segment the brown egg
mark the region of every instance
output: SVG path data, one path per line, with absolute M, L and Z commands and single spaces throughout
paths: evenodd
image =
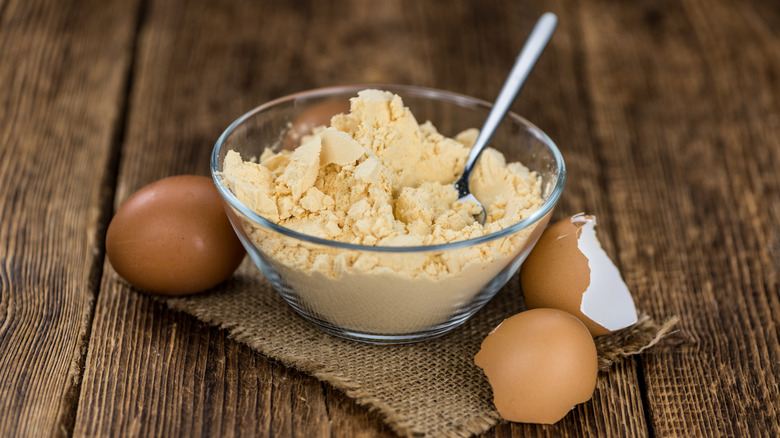
M 551 225 L 543 234 L 521 267 L 520 278 L 527 309 L 554 308 L 564 310 L 578 317 L 587 327 L 593 336 L 600 336 L 634 324 L 637 320 L 637 314 L 632 297 L 617 268 L 602 248 L 595 234 L 596 217 L 591 215 L 578 214 Z
M 515 422 L 552 424 L 563 418 L 575 405 L 588 401 L 594 392 L 598 372 L 596 347 L 592 337 L 580 320 L 568 313 L 554 309 L 536 309 L 523 312 L 506 319 L 487 336 L 474 360 L 476 365 L 483 369 L 493 390 L 494 403 L 499 413 L 504 419 Z
M 245 255 L 245 251 L 233 230 L 223 208 L 220 196 L 212 180 L 204 176 L 180 175 L 162 179 L 144 187 L 132 195 L 119 209 L 109 225 L 106 237 L 106 252 L 111 264 L 120 276 L 139 289 L 166 295 L 185 295 L 206 290 L 226 280 L 236 269 Z
M 321 126 L 329 126 L 332 116 L 343 113 L 349 113 L 350 109 L 350 102 L 347 100 L 330 100 L 312 107 L 301 113 L 293 122 L 290 129 L 285 136 L 283 143 L 284 149 L 294 149 L 300 145 L 301 139 L 304 136 L 312 133 L 313 128 Z

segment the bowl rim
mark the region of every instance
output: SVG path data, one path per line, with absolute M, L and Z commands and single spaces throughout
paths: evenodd
M 566 169 L 562 155 L 557 146 L 544 131 L 523 117 L 509 110 L 505 118 L 511 118 L 525 126 L 551 149 L 558 169 L 558 177 L 551 193 L 541 206 L 526 218 L 504 229 L 478 237 L 441 244 L 409 246 L 375 246 L 355 244 L 322 238 L 302 233 L 275 223 L 261 216 L 240 201 L 227 186 L 220 170 L 219 154 L 229 135 L 244 122 L 258 113 L 280 104 L 303 98 L 327 97 L 331 95 L 351 92 L 355 94 L 363 89 L 374 89 L 411 94 L 419 96 L 447 100 L 465 106 L 477 106 L 488 109 L 493 105 L 486 101 L 449 91 L 417 86 L 390 84 L 358 84 L 318 88 L 299 92 L 276 98 L 254 108 L 242 115 L 229 125 L 218 138 L 212 151 L 210 162 L 211 173 L 218 190 L 226 202 L 254 223 L 277 233 L 309 243 L 350 250 L 390 253 L 407 253 L 440 251 L 471 247 L 511 235 L 536 223 L 553 210 L 561 195 L 566 182 Z

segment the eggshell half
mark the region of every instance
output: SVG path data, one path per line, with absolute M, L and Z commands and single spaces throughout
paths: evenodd
M 586 326 L 593 336 L 600 336 L 630 326 L 637 321 L 636 309 L 631 295 L 617 268 L 600 245 L 595 233 L 596 217 L 591 215 L 578 214 L 551 225 L 543 234 L 521 268 L 520 279 L 527 309 L 554 308 L 564 310 L 578 317 Z
M 533 309 L 513 316 L 505 320 L 487 336 L 474 360 L 476 365 L 483 369 L 493 390 L 494 404 L 502 417 L 510 421 L 530 423 L 552 424 L 563 418 L 575 405 L 588 401 L 594 392 L 598 373 L 596 348 L 592 337 L 581 321 L 569 313 L 555 309 Z

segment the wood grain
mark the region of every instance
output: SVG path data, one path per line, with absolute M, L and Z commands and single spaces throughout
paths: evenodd
M 143 23 L 127 133 L 117 188 L 117 203 L 145 183 L 173 173 L 205 172 L 212 139 L 239 113 L 264 100 L 301 89 L 335 83 L 365 82 L 420 83 L 489 98 L 497 92 L 535 18 L 512 3 L 450 7 L 442 18 L 436 5 L 410 7 L 411 2 L 389 2 L 383 5 L 378 19 L 364 1 L 335 10 L 315 1 L 308 7 L 270 9 L 249 4 L 237 10 L 207 2 L 151 2 Z M 148 313 L 134 308 L 149 306 L 144 296 L 128 301 L 121 295 L 134 292 L 113 286 L 118 281 L 108 267 L 97 306 L 91 354 L 87 363 L 84 390 L 75 434 L 91 435 L 106 430 L 128 430 L 133 413 L 114 405 L 139 404 L 140 434 L 206 434 L 204 428 L 181 429 L 201 420 L 202 413 L 185 410 L 188 405 L 218 403 L 185 388 L 204 384 L 199 374 L 187 374 L 185 381 L 179 381 L 180 368 L 191 361 L 161 365 L 155 362 L 136 367 L 134 356 L 146 356 L 150 349 L 169 348 L 180 354 L 178 345 L 190 338 L 203 339 L 196 331 L 181 331 L 181 339 L 154 335 L 142 341 L 131 341 L 145 322 L 128 320 L 119 332 L 105 332 L 102 320 L 128 314 L 147 319 Z M 627 372 L 617 377 L 600 381 L 597 399 L 551 429 L 568 436 L 589 429 L 614 433 L 626 427 L 634 435 L 646 429 L 634 366 L 629 363 Z M 256 429 L 283 436 L 319 436 L 331 434 L 328 403 L 316 381 L 294 389 L 292 400 L 275 398 L 280 394 L 288 396 L 288 391 L 270 390 L 272 407 L 289 405 L 285 410 L 273 411 L 268 425 L 254 420 Z M 547 88 L 574 81 L 576 64 L 560 65 L 554 72 L 549 61 L 542 63 L 524 95 L 530 102 L 548 102 Z M 465 59 L 450 58 L 452 41 L 436 36 L 456 34 L 463 26 L 476 26 L 480 31 L 459 41 Z M 129 384 L 107 394 L 94 391 L 102 382 L 130 368 Z M 100 354 L 109 339 L 122 339 L 129 363 Z M 276 68 L 287 59 L 296 59 L 306 74 L 300 81 L 286 73 L 293 68 Z M 616 407 L 625 412 L 626 424 L 615 424 L 603 413 Z M 174 410 L 161 419 L 155 416 L 146 419 L 148 407 L 164 406 Z M 524 35 L 511 22 L 502 19 L 508 11 L 527 23 Z M 82 429 L 81 415 L 91 420 L 103 412 L 102 423 Z M 258 39 L 251 26 L 261 26 L 264 33 L 289 37 Z M 586 117 L 579 123 L 566 127 L 587 135 Z M 339 425 L 347 436 L 363 427 L 350 423 Z M 437 73 L 456 70 L 458 81 L 439 78 Z M 236 88 L 232 78 L 256 75 L 258 80 L 246 80 Z M 149 387 L 142 378 L 157 378 L 160 382 Z M 243 47 L 242 52 L 216 50 L 223 47 Z M 414 42 L 418 40 L 430 42 L 421 49 Z M 163 326 L 172 324 L 165 319 L 153 323 Z M 160 422 L 175 429 L 158 429 Z M 382 56 L 376 56 L 376 47 L 383 47 Z M 575 39 L 564 30 L 562 38 Z M 350 51 L 339 50 L 338 46 L 350 46 Z M 180 384 L 165 384 L 172 378 Z M 306 394 L 304 404 L 298 393 Z M 294 38 L 304 32 L 304 40 Z M 226 84 L 217 88 L 206 84 Z M 563 49 L 577 51 L 582 47 Z
M 194 322 L 191 317 L 167 310 L 161 304 L 125 285 L 107 263 L 98 300 L 74 436 L 107 436 L 117 431 L 132 436 L 199 436 L 218 435 L 325 436 L 334 433 L 373 436 L 388 431 L 377 417 L 322 383 L 256 355 L 228 340 L 225 332 Z M 307 74 L 319 80 L 319 67 L 300 65 L 302 78 L 289 74 L 300 70 L 295 63 L 313 60 L 300 52 L 301 36 L 312 31 L 313 18 L 287 4 L 243 2 L 239 5 L 204 1 L 178 2 L 149 2 L 141 24 L 127 126 L 116 190 L 116 207 L 138 188 L 161 177 L 181 173 L 207 174 L 209 153 L 220 132 L 238 115 L 273 97 L 325 83 L 310 83 Z M 366 3 L 353 12 L 360 18 L 368 13 Z M 320 15 L 321 2 L 315 2 L 310 13 Z M 336 10 L 332 10 L 333 18 L 346 19 Z M 320 33 L 333 24 L 322 21 Z M 308 35 L 311 44 L 320 40 Z
M 586 44 L 601 48 L 599 55 L 586 64 L 593 101 L 593 112 L 607 193 L 612 204 L 609 229 L 615 237 L 618 258 L 642 306 L 658 315 L 678 314 L 681 318 L 680 343 L 648 352 L 643 368 L 652 430 L 661 436 L 748 436 L 760 431 L 772 436 L 780 433 L 777 422 L 780 397 L 776 376 L 780 368 L 777 334 L 777 262 L 766 255 L 765 236 L 777 231 L 777 217 L 772 218 L 769 200 L 778 201 L 778 191 L 757 184 L 763 172 L 756 165 L 774 169 L 780 162 L 780 148 L 776 136 L 769 138 L 751 120 L 778 117 L 777 84 L 766 80 L 778 72 L 778 51 L 767 49 L 777 38 L 755 10 L 722 2 L 642 2 L 631 8 L 618 8 L 606 1 L 595 5 L 583 19 Z M 767 46 L 747 48 L 757 32 L 764 32 Z
M 179 173 L 207 174 L 209 154 L 218 135 L 236 116 L 269 99 L 310 88 L 351 83 L 398 83 L 435 87 L 493 100 L 535 19 L 547 9 L 560 15 L 559 28 L 513 108 L 545 130 L 564 152 L 569 178 L 555 218 L 583 211 L 598 215 L 600 241 L 621 269 L 639 307 L 658 319 L 678 314 L 680 331 L 665 342 L 601 375 L 593 399 L 553 426 L 502 423 L 483 436 L 780 436 L 780 288 L 778 284 L 780 249 L 780 8 L 776 2 L 708 0 L 614 2 L 605 0 L 563 1 L 298 1 L 294 2 L 179 0 L 53 2 L 0 0 L 0 364 L 0 436 L 393 436 L 378 416 L 324 383 L 278 364 L 229 339 L 225 331 L 203 324 L 124 284 L 104 259 L 102 246 L 107 218 L 133 191 L 157 179 Z
M 103 260 L 98 248 L 102 237 L 104 187 L 114 156 L 112 140 L 122 113 L 123 99 L 134 32 L 135 2 L 69 2 L 6 1 L 0 4 L 0 204 L 0 375 L 0 436 L 42 436 L 67 434 L 73 424 L 95 298 L 97 276 Z

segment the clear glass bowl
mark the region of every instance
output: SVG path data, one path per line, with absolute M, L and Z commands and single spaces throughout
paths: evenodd
M 486 304 L 516 272 L 545 228 L 564 187 L 565 171 L 563 158 L 553 141 L 541 130 L 523 118 L 509 112 L 490 143 L 505 155 L 507 162 L 519 161 L 542 177 L 543 205 L 526 219 L 500 231 L 477 238 L 433 246 L 395 247 L 363 246 L 309 236 L 278 225 L 260 216 L 238 200 L 221 176 L 225 154 L 230 150 L 238 151 L 244 159 L 260 156 L 266 146 L 278 150 L 288 142 L 292 122 L 307 109 L 333 100 L 345 102 L 366 87 L 387 90 L 399 95 L 420 123 L 430 120 L 442 134 L 451 137 L 468 128 L 480 128 L 490 109 L 489 103 L 450 92 L 410 86 L 386 85 L 358 85 L 311 90 L 274 100 L 252 110 L 231 124 L 217 141 L 211 157 L 211 171 L 232 224 L 255 264 L 284 300 L 301 316 L 333 335 L 359 341 L 375 343 L 400 343 L 420 341 L 440 336 L 461 324 Z M 459 268 L 432 274 L 419 268 L 432 260 L 437 261 L 433 265 L 443 267 L 455 259 Z M 324 253 L 327 264 L 310 263 Z M 497 254 L 486 263 L 483 254 Z M 285 256 L 278 256 L 283 247 Z

